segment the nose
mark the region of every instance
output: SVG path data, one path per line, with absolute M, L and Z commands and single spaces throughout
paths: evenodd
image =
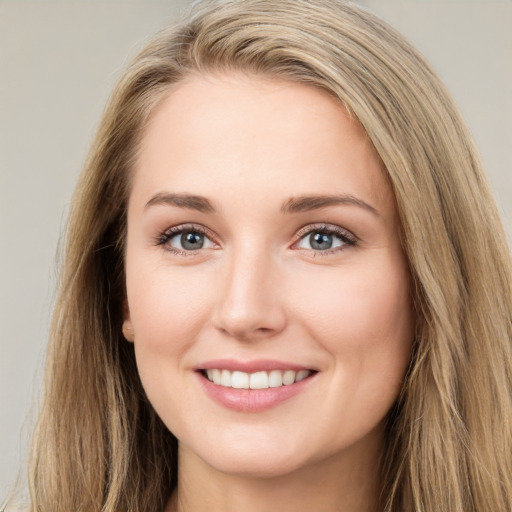
M 241 341 L 247 341 L 272 337 L 284 330 L 287 320 L 282 299 L 283 291 L 278 265 L 272 261 L 271 255 L 246 251 L 233 255 L 223 274 L 213 317 L 214 326 L 223 333 Z

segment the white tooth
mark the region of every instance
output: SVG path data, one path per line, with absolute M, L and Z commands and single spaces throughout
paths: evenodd
M 263 371 L 255 372 L 250 375 L 249 385 L 250 389 L 267 389 L 269 386 L 269 380 L 267 372 Z
M 283 384 L 285 385 L 289 385 L 294 383 L 295 381 L 296 372 L 291 370 L 288 370 L 284 372 L 283 377 Z
M 269 387 L 279 387 L 283 385 L 282 372 L 279 370 L 274 370 L 270 372 L 269 377 Z
M 220 384 L 225 387 L 231 387 L 232 378 L 231 376 L 231 372 L 227 370 L 222 370 L 221 376 L 221 380 Z
M 207 376 L 210 381 L 213 381 L 213 373 L 211 369 L 210 369 L 206 370 L 206 372 Z
M 242 389 L 249 389 L 249 374 L 239 371 L 234 371 L 231 376 L 231 385 L 233 388 Z
M 295 382 L 298 382 L 304 379 L 309 376 L 310 372 L 309 370 L 301 370 L 299 371 L 298 371 L 295 378 Z
M 220 385 L 221 383 L 221 371 L 218 369 L 213 369 L 212 372 L 212 379 L 215 384 Z

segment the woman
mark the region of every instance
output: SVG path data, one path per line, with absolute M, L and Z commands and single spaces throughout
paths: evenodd
M 46 395 L 34 440 L 30 482 L 32 510 L 253 510 L 504 511 L 512 508 L 511 461 L 511 285 L 510 258 L 504 235 L 471 139 L 442 84 L 417 52 L 387 25 L 356 6 L 330 0 L 246 0 L 203 2 L 188 22 L 160 34 L 135 60 L 121 80 L 107 108 L 75 196 L 48 360 Z

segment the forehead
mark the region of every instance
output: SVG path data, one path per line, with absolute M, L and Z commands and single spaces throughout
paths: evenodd
M 251 192 L 258 192 L 269 200 L 276 195 L 287 196 L 342 193 L 357 195 L 372 201 L 377 209 L 387 207 L 392 195 L 378 156 L 359 123 L 348 115 L 341 103 L 322 90 L 303 84 L 251 76 L 233 74 L 216 76 L 193 76 L 172 89 L 155 110 L 147 125 L 136 164 L 133 193 L 147 196 L 167 189 L 174 192 L 224 194 L 244 184 Z

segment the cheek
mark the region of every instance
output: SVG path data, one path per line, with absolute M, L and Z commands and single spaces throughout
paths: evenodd
M 353 390 L 373 387 L 376 394 L 379 388 L 389 386 L 391 393 L 398 392 L 409 360 L 414 330 L 414 317 L 411 304 L 409 278 L 405 266 L 392 260 L 388 263 L 381 260 L 377 266 L 365 265 L 358 268 L 340 268 L 339 273 L 327 273 L 317 275 L 313 286 L 308 287 L 308 293 L 296 294 L 301 297 L 298 314 L 304 327 L 330 355 L 337 373 L 337 385 L 349 386 Z
M 191 383 L 186 377 L 188 371 L 187 356 L 198 337 L 204 322 L 212 287 L 207 285 L 204 275 L 202 282 L 198 282 L 190 272 L 173 272 L 171 268 L 158 265 L 151 267 L 146 260 L 146 265 L 134 263 L 133 268 L 138 272 L 131 272 L 127 264 L 127 287 L 130 315 L 135 334 L 134 346 L 137 366 L 142 385 L 151 403 L 168 428 L 175 433 L 186 431 L 183 422 L 187 416 L 184 412 L 194 407 L 193 401 L 184 403 L 182 396 L 193 391 L 187 388 Z
M 194 329 L 209 302 L 213 284 L 209 282 L 209 272 L 203 272 L 199 275 L 192 267 L 188 270 L 173 271 L 172 267 L 166 267 L 165 263 L 158 262 L 152 265 L 146 260 L 139 263 L 135 260 L 127 263 L 127 286 L 128 302 L 131 320 L 136 334 L 152 343 L 156 343 L 167 338 L 181 338 L 180 333 Z
M 135 349 L 139 371 L 145 386 L 162 376 L 167 379 L 182 372 L 183 357 L 194 343 L 203 325 L 208 312 L 213 286 L 208 281 L 208 273 L 203 273 L 200 281 L 194 272 L 173 272 L 171 268 L 159 264 L 152 266 L 147 261 L 143 264 L 135 260 L 127 262 L 127 289 L 130 317 L 135 335 Z
M 409 293 L 409 282 L 406 272 L 400 268 L 382 266 L 374 268 L 344 269 L 337 274 L 316 275 L 310 282 L 315 286 L 309 286 L 305 283 L 301 286 L 302 294 L 298 290 L 294 293 L 299 299 L 296 305 L 302 309 L 301 315 L 309 324 L 328 338 L 340 337 L 348 343 L 359 346 L 393 337 L 401 338 L 402 327 L 407 332 L 411 332 L 412 314 Z M 305 287 L 308 293 L 303 293 Z
M 373 270 L 368 266 L 361 272 L 353 271 L 341 274 L 339 280 L 322 283 L 321 279 L 314 282 L 316 286 L 306 295 L 301 309 L 303 325 L 322 348 L 329 354 L 331 361 L 328 373 L 328 390 L 321 398 L 319 416 L 334 417 L 337 426 L 333 434 L 333 447 L 340 438 L 353 440 L 374 429 L 386 416 L 399 394 L 410 358 L 414 328 L 414 321 L 409 294 L 409 281 L 407 273 L 400 267 L 380 265 Z M 344 429 L 339 430 L 339 425 L 346 425 Z M 347 418 L 351 419 L 349 427 Z

